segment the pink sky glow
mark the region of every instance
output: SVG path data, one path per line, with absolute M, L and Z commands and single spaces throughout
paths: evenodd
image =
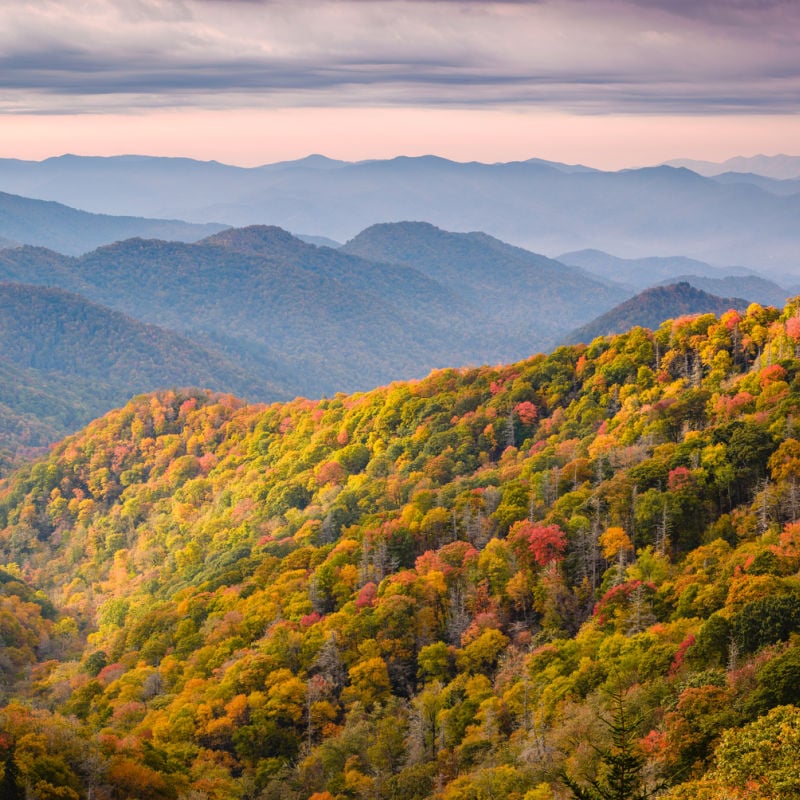
M 104 156 L 128 153 L 186 157 L 249 166 L 299 158 L 314 152 L 345 160 L 433 154 L 459 161 L 514 161 L 533 157 L 610 169 L 656 164 L 674 158 L 721 160 L 737 155 L 794 153 L 800 140 L 800 115 L 751 116 L 577 115 L 529 110 L 402 108 L 288 108 L 280 109 L 177 110 L 114 114 L 21 115 L 3 118 L 0 130 L 0 156 L 36 160 L 67 153 Z

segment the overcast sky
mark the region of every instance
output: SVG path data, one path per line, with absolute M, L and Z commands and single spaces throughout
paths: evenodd
M 0 2 L 0 156 L 38 158 L 69 152 L 100 154 L 131 152 L 192 156 L 250 165 L 319 152 L 346 159 L 434 153 L 462 160 L 498 161 L 537 156 L 609 167 L 628 166 L 682 156 L 722 160 L 735 154 L 800 152 L 800 16 L 799 0 L 542 0 L 538 2 L 488 2 L 484 0 L 352 0 L 343 3 L 314 0 L 113 0 Z

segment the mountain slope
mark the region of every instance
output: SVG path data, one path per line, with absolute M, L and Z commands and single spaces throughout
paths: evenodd
M 284 399 L 290 394 L 276 382 L 262 382 L 218 355 L 171 331 L 152 325 L 145 325 L 118 312 L 94 304 L 77 295 L 57 289 L 0 282 L 0 348 L 3 378 L 0 382 L 0 404 L 4 408 L 6 432 L 10 435 L 3 443 L 13 452 L 24 453 L 28 448 L 41 447 L 60 438 L 135 394 L 175 386 L 195 386 L 266 399 Z
M 773 282 L 755 275 L 730 276 L 722 278 L 704 277 L 693 275 L 679 275 L 674 278 L 662 281 L 662 285 L 684 282 L 709 294 L 724 297 L 734 296 L 753 302 L 782 308 L 791 292 Z
M 741 263 L 752 268 L 796 270 L 800 247 L 796 220 L 800 211 L 799 196 L 781 197 L 748 183 L 727 185 L 684 169 L 661 167 L 613 172 L 568 167 L 535 160 L 502 164 L 458 163 L 430 156 L 355 163 L 335 162 L 319 157 L 249 169 L 188 160 L 136 157 L 85 159 L 72 156 L 40 162 L 0 162 L 0 188 L 98 211 L 187 219 L 200 222 L 218 221 L 237 226 L 267 223 L 344 242 L 375 223 L 422 219 L 449 231 L 482 230 L 505 241 L 550 254 L 594 247 L 633 258 L 661 254 L 680 254 L 715 263 Z
M 309 245 L 276 228 L 255 228 L 191 244 L 135 240 L 104 247 L 82 258 L 76 268 L 82 280 L 91 285 L 91 297 L 148 322 L 159 322 L 227 349 L 236 355 L 281 362 L 293 377 L 296 391 L 313 395 L 370 386 L 398 375 L 416 375 L 454 355 L 454 340 L 441 329 L 448 319 L 446 292 L 430 280 L 408 268 L 374 264 Z
M 427 244 L 425 254 L 404 263 L 369 260 L 350 251 L 310 245 L 272 225 L 226 230 L 193 244 L 135 239 L 114 243 L 72 260 L 34 247 L 0 252 L 0 275 L 30 283 L 56 284 L 143 321 L 169 327 L 227 354 L 259 380 L 274 380 L 296 393 L 314 396 L 365 388 L 401 377 L 418 377 L 437 365 L 507 361 L 553 345 L 571 326 L 615 304 L 626 292 L 595 282 L 580 272 L 480 234 L 458 236 L 422 224 L 379 228 L 358 239 L 361 244 L 382 234 Z
M 800 528 L 797 521 L 800 439 L 800 310 L 796 299 L 782 311 L 752 305 L 745 312 L 687 318 L 492 368 L 448 370 L 360 394 L 255 407 L 209 393 L 169 391 L 137 398 L 69 438 L 0 486 L 0 711 L 2 786 L 8 796 L 88 798 L 319 800 L 476 800 L 493 797 L 552 800 L 566 795 L 565 776 L 583 788 L 589 775 L 606 784 L 611 741 L 622 742 L 627 784 L 644 797 L 657 787 L 667 800 L 706 797 L 791 797 L 797 784 L 797 733 L 800 728 Z
M 31 199 L 0 192 L 0 236 L 20 243 L 41 246 L 67 254 L 80 254 L 107 243 L 136 236 L 155 237 L 185 241 L 195 241 L 226 226 L 216 224 L 192 224 L 175 220 L 148 219 L 137 217 L 126 217 L 89 213 L 54 202 Z
M 561 330 L 601 309 L 607 308 L 629 294 L 623 287 L 609 286 L 594 279 L 584 271 L 507 244 L 483 233 L 460 234 L 443 231 L 428 223 L 404 222 L 372 226 L 344 245 L 342 251 L 374 260 L 412 265 L 445 286 L 470 304 L 476 317 L 486 317 L 481 326 L 494 337 L 516 337 L 518 344 L 513 356 L 520 357 L 532 348 L 552 346 Z M 548 311 L 546 315 L 531 313 L 535 309 Z
M 719 315 L 730 309 L 746 309 L 750 302 L 739 298 L 721 298 L 698 289 L 685 282 L 650 288 L 629 299 L 587 324 L 576 329 L 563 339 L 565 343 L 590 342 L 600 336 L 606 336 L 622 332 L 636 326 L 656 328 L 665 320 L 674 319 L 686 315 L 711 313 Z
M 69 377 L 24 368 L 0 357 L 0 476 L 5 476 L 11 468 L 23 461 L 45 452 L 48 447 L 70 433 L 79 429 L 98 414 L 108 409 L 113 403 L 105 404 L 96 400 L 92 386 L 76 385 Z
M 76 270 L 76 259 L 43 247 L 26 245 L 6 250 L 0 250 L 0 281 L 7 282 L 56 287 L 78 293 L 89 291 L 89 286 L 80 277 Z

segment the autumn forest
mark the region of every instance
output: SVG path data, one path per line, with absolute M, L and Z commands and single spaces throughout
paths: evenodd
M 487 800 L 800 798 L 796 759 L 800 735 L 800 306 L 793 300 L 783 309 L 753 304 L 742 311 L 687 316 L 502 366 L 437 370 L 424 379 L 315 400 L 250 405 L 229 395 L 175 390 L 137 396 L 4 479 L 0 504 L 0 797 L 46 800 Z

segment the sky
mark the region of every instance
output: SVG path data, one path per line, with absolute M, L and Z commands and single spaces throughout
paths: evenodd
M 543 0 L 508 2 L 481 0 L 41 0 L 32 2 L 0 0 L 0 157 L 40 159 L 69 152 L 85 155 L 141 154 L 183 156 L 250 166 L 318 153 L 349 160 L 432 153 L 457 160 L 495 162 L 537 157 L 610 169 L 656 163 L 679 157 L 719 161 L 737 155 L 800 153 L 800 2 L 796 0 Z

